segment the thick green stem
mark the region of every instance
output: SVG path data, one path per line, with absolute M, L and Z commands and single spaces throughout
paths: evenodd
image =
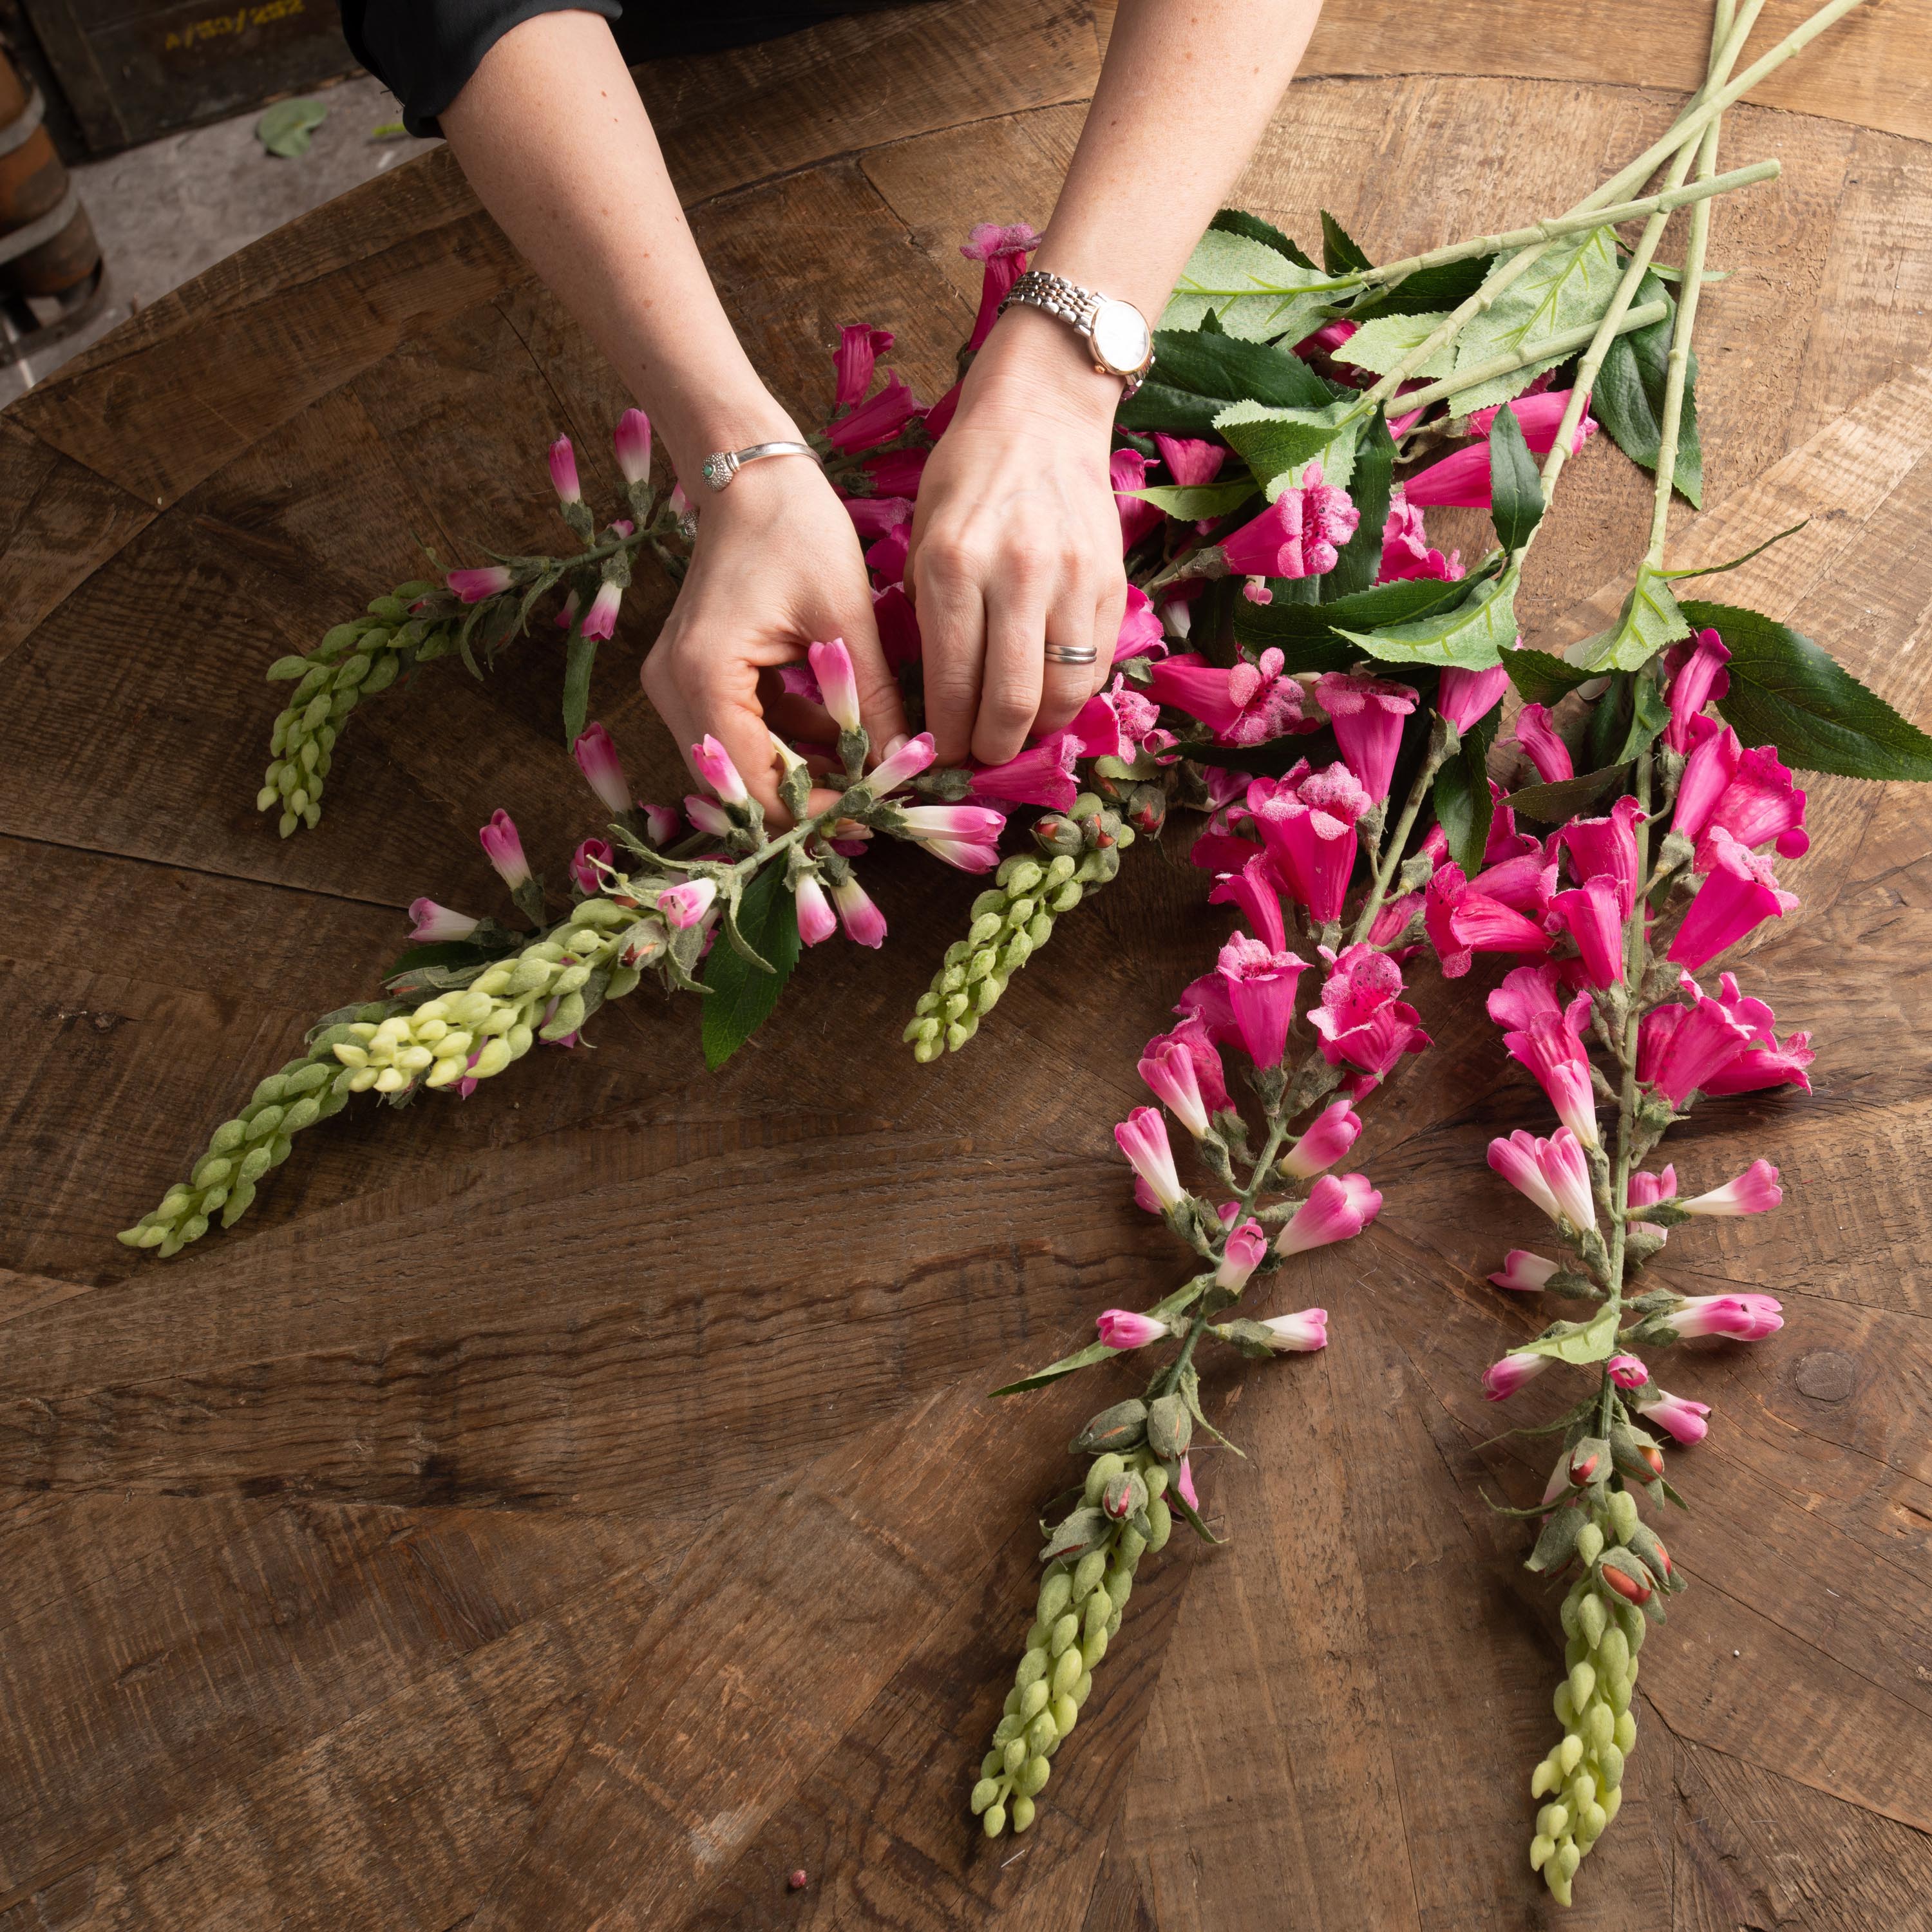
M 1638 1104 L 1636 1073 L 1642 990 L 1648 972 L 1647 899 L 1641 887 L 1647 872 L 1653 754 L 1647 748 L 1636 764 L 1636 794 L 1640 809 L 1635 824 L 1636 896 L 1626 926 L 1624 940 L 1625 994 L 1628 1004 L 1620 1056 L 1622 1063 L 1616 1154 L 1612 1183 L 1612 1223 L 1606 1287 L 1610 1306 L 1622 1306 L 1630 1183 Z
M 1506 352 L 1459 370 L 1430 386 L 1404 394 L 1400 399 L 1402 413 L 1420 410 L 1464 391 L 1512 374 L 1531 363 L 1563 356 L 1594 342 L 1598 326 L 1592 324 L 1562 332 L 1540 341 L 1533 350 Z M 1670 304 L 1660 299 L 1622 313 L 1611 334 L 1630 333 L 1664 319 L 1670 314 Z

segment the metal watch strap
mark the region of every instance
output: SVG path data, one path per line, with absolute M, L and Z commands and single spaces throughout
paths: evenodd
M 1100 360 L 1094 339 L 1095 321 L 1108 298 L 1048 272 L 1028 269 L 1017 278 L 998 308 L 999 315 L 1016 304 L 1036 308 L 1071 326 L 1088 342 L 1096 372 L 1117 376 L 1124 383 L 1126 396 L 1131 398 L 1142 385 L 1147 363 L 1138 371 L 1121 370 Z
M 784 440 L 759 442 L 736 451 L 718 451 L 706 458 L 702 466 L 705 482 L 715 493 L 725 489 L 745 464 L 767 458 L 786 455 L 804 456 L 820 461 L 819 453 L 806 442 Z

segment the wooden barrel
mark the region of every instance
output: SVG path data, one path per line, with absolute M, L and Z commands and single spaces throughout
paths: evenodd
M 494 903 L 474 828 L 506 806 L 553 872 L 587 827 L 555 722 L 553 644 L 532 640 L 478 683 L 448 664 L 360 712 L 338 748 L 326 818 L 279 842 L 252 808 L 279 700 L 274 659 L 421 566 L 548 544 L 559 530 L 541 452 L 560 429 L 596 453 L 626 398 L 440 154 L 398 170 L 147 309 L 0 417 L 0 850 L 7 876 L 8 1051 L 0 1072 L 1 1926 L 1475 1930 L 1549 1924 L 1526 1858 L 1561 1665 L 1551 1594 L 1490 1502 L 1539 1492 L 1544 1445 L 1500 1436 L 1477 1378 L 1538 1318 L 1484 1280 L 1528 1217 L 1483 1162 L 1490 1135 L 1537 1118 L 1527 1080 L 1504 1061 L 1478 970 L 1453 986 L 1419 976 L 1433 1048 L 1369 1111 L 1360 1162 L 1387 1204 L 1366 1235 L 1310 1258 L 1262 1313 L 1318 1302 L 1332 1311 L 1326 1352 L 1240 1372 L 1216 1366 L 1208 1412 L 1249 1453 L 1202 1459 L 1202 1486 L 1223 1547 L 1181 1548 L 1144 1568 L 1078 1730 L 1026 1839 L 988 1845 L 964 1814 L 969 1774 L 1000 1707 L 1036 1575 L 1034 1514 L 1066 1484 L 1074 1423 L 1137 1385 L 1127 1367 L 1020 1400 L 984 1392 L 1090 1335 L 1098 1309 L 1146 1305 L 1176 1281 L 1172 1244 L 1132 1207 L 1108 1129 L 1140 1095 L 1134 1060 L 1226 929 L 1200 880 L 1151 845 L 1062 925 L 964 1054 L 919 1070 L 896 1043 L 975 884 L 896 850 L 867 862 L 892 929 L 878 956 L 827 945 L 812 955 L 770 1029 L 718 1077 L 704 1072 L 694 1018 L 640 994 L 598 1019 L 592 1049 L 538 1056 L 468 1102 L 348 1114 L 305 1138 L 234 1232 L 142 1262 L 113 1244 L 315 1012 L 362 993 L 422 892 L 479 911 Z M 1924 1922 L 1932 1831 L 1926 1035 L 1918 1018 L 1932 904 L 1923 799 L 1900 788 L 1820 780 L 1815 844 L 1782 871 L 1803 910 L 1773 927 L 1751 960 L 1781 1028 L 1814 1030 L 1816 1090 L 1703 1109 L 1674 1152 L 1680 1177 L 1706 1185 L 1766 1155 L 1784 1170 L 1779 1214 L 1673 1236 L 1662 1276 L 1688 1291 L 1759 1287 L 1780 1295 L 1784 1330 L 1685 1352 L 1682 1390 L 1713 1406 L 1709 1438 L 1672 1462 L 1695 1512 L 1668 1538 L 1689 1589 L 1645 1656 L 1628 1783 L 1565 1924 L 1895 1932 Z M 1726 165 L 1776 157 L 1777 185 L 1725 202 L 1699 332 L 1706 502 L 1673 518 L 1672 561 L 1721 561 L 1809 517 L 1807 528 L 1714 583 L 1822 641 L 1920 723 L 1932 722 L 1932 39 L 1923 0 L 1856 13 L 1726 125 Z M 926 396 L 949 381 L 976 268 L 956 245 L 982 218 L 1045 221 L 1097 70 L 1095 18 L 1081 0 L 968 0 L 876 16 L 645 76 L 699 238 L 757 361 L 807 418 L 829 404 L 838 326 L 868 319 L 897 332 L 895 358 Z M 1238 191 L 1304 241 L 1330 211 L 1384 259 L 1566 204 L 1666 124 L 1700 68 L 1702 23 L 1662 0 L 1333 0 L 1308 64 Z M 1599 436 L 1566 471 L 1526 628 L 1552 647 L 1595 626 L 1621 592 L 1646 530 L 1649 483 Z M 593 711 L 656 796 L 684 788 L 635 668 L 669 587 L 641 582 L 600 665 Z
M 99 265 L 101 254 L 90 222 L 42 121 L 44 103 L 37 88 L 31 88 L 0 50 L 0 292 L 26 296 L 57 297 L 82 284 Z

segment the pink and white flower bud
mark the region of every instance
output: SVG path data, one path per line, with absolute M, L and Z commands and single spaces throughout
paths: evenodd
M 1691 1444 L 1702 1440 L 1708 1432 L 1709 1406 L 1675 1395 L 1654 1386 L 1638 1395 L 1637 1408 L 1644 1420 L 1663 1429 L 1680 1444 Z
M 724 803 L 732 806 L 743 806 L 750 796 L 742 777 L 727 750 L 716 737 L 708 734 L 700 743 L 692 747 L 692 760 L 699 775 Z
M 685 814 L 696 830 L 712 837 L 724 837 L 736 828 L 729 814 L 716 800 L 699 794 L 686 794 L 682 800 Z
M 662 848 L 679 836 L 681 816 L 674 807 L 657 805 L 640 806 L 647 841 L 654 848 Z
M 850 940 L 874 950 L 881 946 L 887 930 L 884 916 L 855 878 L 850 878 L 832 889 L 831 897 Z
M 649 418 L 643 410 L 634 407 L 624 411 L 613 434 L 614 452 L 620 471 L 627 484 L 644 482 L 650 474 L 652 447 L 652 430 Z
M 548 448 L 548 463 L 551 480 L 561 502 L 567 506 L 581 502 L 582 497 L 580 480 L 572 446 L 568 436 L 560 436 Z
M 1550 1357 L 1524 1350 L 1510 1352 L 1486 1369 L 1482 1378 L 1482 1384 L 1486 1399 L 1495 1402 L 1505 1400 L 1532 1378 L 1540 1374 L 1550 1366 Z
M 621 603 L 622 589 L 616 583 L 607 580 L 601 583 L 584 621 L 580 634 L 587 640 L 608 640 L 614 633 L 616 616 Z
M 1361 1131 L 1362 1124 L 1349 1099 L 1333 1102 L 1281 1158 L 1279 1165 L 1282 1173 L 1293 1178 L 1307 1179 L 1326 1171 L 1349 1152 Z
M 1316 1181 L 1309 1196 L 1282 1229 L 1274 1242 L 1276 1255 L 1286 1257 L 1352 1238 L 1376 1219 L 1382 1199 L 1364 1174 L 1356 1174 L 1342 1177 L 1324 1176 Z
M 466 604 L 476 603 L 508 590 L 514 582 L 513 573 L 507 566 L 494 566 L 460 568 L 447 573 L 445 580 L 447 588 Z
M 1198 1499 L 1192 1475 L 1190 1457 L 1184 1453 L 1174 1480 L 1174 1486 L 1187 1506 L 1198 1514 L 1199 1511 Z
M 715 880 L 700 876 L 659 891 L 656 901 L 656 908 L 672 928 L 682 930 L 698 924 L 716 901 L 718 889 Z
M 1640 1388 L 1648 1383 L 1650 1374 L 1646 1364 L 1639 1358 L 1630 1353 L 1618 1353 L 1610 1358 L 1606 1364 L 1606 1371 L 1615 1385 L 1627 1391 Z
M 1192 1136 L 1198 1140 L 1208 1133 L 1210 1124 L 1208 1108 L 1200 1086 L 1193 1056 L 1183 1044 L 1167 1040 L 1139 1060 L 1137 1070 L 1156 1098 L 1168 1107 Z
M 1587 1148 L 1600 1145 L 1589 1063 L 1582 1043 L 1563 1016 L 1540 1012 L 1533 1016 L 1527 1029 L 1508 1032 L 1504 1036 L 1508 1052 L 1531 1072 L 1544 1088 L 1561 1122 Z
M 868 775 L 868 782 L 881 796 L 896 789 L 930 766 L 935 756 L 935 741 L 931 732 L 922 732 L 902 740 L 888 749 L 886 755 Z
M 1687 1298 L 1664 1317 L 1678 1340 L 1715 1335 L 1740 1340 L 1761 1340 L 1783 1327 L 1781 1304 L 1774 1296 L 1752 1293 Z
M 1137 1108 L 1114 1130 L 1118 1145 L 1163 1210 L 1172 1209 L 1186 1197 L 1178 1178 L 1162 1116 L 1154 1108 Z
M 426 943 L 458 941 L 468 938 L 476 929 L 481 921 L 424 897 L 412 902 L 408 913 L 412 922 L 410 938 L 413 942 Z
M 849 651 L 841 638 L 810 644 L 807 655 L 826 710 L 843 731 L 860 728 L 860 715 L 855 674 Z
M 1580 1228 L 1594 1228 L 1595 1220 L 1586 1159 L 1574 1133 L 1564 1127 L 1546 1141 L 1520 1130 L 1490 1143 L 1488 1164 L 1552 1220 L 1567 1220 Z
M 1282 1352 L 1312 1352 L 1325 1348 L 1328 1344 L 1326 1327 L 1329 1313 L 1323 1308 L 1310 1308 L 1298 1312 L 1264 1318 L 1260 1324 L 1270 1331 L 1270 1346 Z
M 1744 1172 L 1720 1187 L 1680 1204 L 1684 1214 L 1718 1216 L 1736 1216 L 1766 1211 L 1778 1206 L 1783 1198 L 1778 1169 L 1767 1160 L 1760 1158 Z
M 1215 1277 L 1217 1286 L 1238 1293 L 1268 1252 L 1268 1236 L 1258 1222 L 1250 1220 L 1230 1230 L 1225 1240 L 1222 1257 Z
M 573 755 L 582 775 L 600 800 L 613 814 L 620 816 L 632 810 L 632 793 L 612 736 L 602 722 L 592 722 L 578 737 L 572 746 Z
M 494 813 L 488 824 L 479 830 L 478 837 L 488 858 L 506 884 L 514 891 L 530 881 L 532 876 L 515 824 L 508 813 L 500 808 Z
M 574 883 L 586 897 L 594 896 L 602 891 L 614 869 L 614 849 L 608 841 L 592 836 L 581 842 L 572 857 L 570 869 Z
M 1527 1250 L 1516 1249 L 1508 1252 L 1503 1270 L 1490 1275 L 1487 1280 L 1498 1288 L 1519 1292 L 1535 1292 L 1544 1288 L 1550 1278 L 1558 1271 L 1559 1264 Z
M 1166 1322 L 1142 1313 L 1112 1308 L 1102 1312 L 1096 1318 L 1097 1336 L 1102 1345 L 1112 1350 L 1124 1351 L 1140 1348 L 1164 1337 L 1171 1332 Z
M 830 938 L 837 929 L 837 919 L 818 876 L 808 873 L 800 878 L 794 892 L 797 922 L 801 941 L 806 945 L 817 945 Z

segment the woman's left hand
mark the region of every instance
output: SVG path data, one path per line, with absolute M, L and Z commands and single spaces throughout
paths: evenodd
M 917 611 L 922 646 L 925 717 L 941 764 L 1001 763 L 1017 754 L 1028 737 L 1066 724 L 1108 678 L 1126 596 L 1120 525 L 1109 475 L 1111 426 L 1121 392 L 1118 379 L 1096 373 L 1076 336 L 1054 319 L 1024 308 L 1008 312 L 974 358 L 956 414 L 929 458 L 920 483 L 905 580 Z M 1047 644 L 1094 653 L 1086 663 L 1048 664 L 1044 656 Z

